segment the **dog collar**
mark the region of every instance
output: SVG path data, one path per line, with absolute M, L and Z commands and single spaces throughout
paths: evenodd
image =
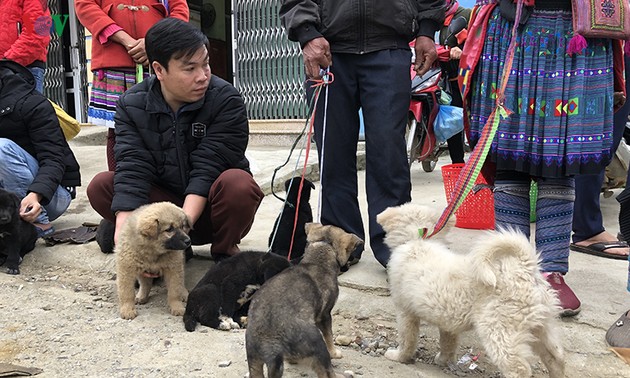
M 147 271 L 143 271 L 142 274 L 143 277 L 150 278 L 158 278 L 161 276 L 157 273 L 149 272 Z

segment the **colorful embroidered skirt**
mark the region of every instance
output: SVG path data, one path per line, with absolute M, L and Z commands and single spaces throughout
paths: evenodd
M 135 69 L 105 69 L 93 72 L 94 77 L 93 79 L 88 112 L 88 121 L 94 125 L 114 127 L 114 117 L 117 100 L 121 94 L 136 84 L 136 74 Z M 144 77 L 149 77 L 148 73 L 145 72 Z
M 520 28 L 512 70 L 505 93 L 505 106 L 514 113 L 501 122 L 492 145 L 490 158 L 497 163 L 497 169 L 523 172 L 540 177 L 560 177 L 580 174 L 599 173 L 609 160 L 611 153 L 613 121 L 613 57 L 611 41 L 602 39 L 588 39 L 588 47 L 583 53 L 570 56 L 565 53 L 567 45 L 573 36 L 571 13 L 560 11 L 540 11 L 535 10 L 524 27 Z M 490 18 L 485 44 L 471 84 L 471 120 L 470 141 L 474 145 L 478 139 L 489 115 L 495 107 L 496 93 L 511 35 L 512 23 L 503 20 L 497 6 Z

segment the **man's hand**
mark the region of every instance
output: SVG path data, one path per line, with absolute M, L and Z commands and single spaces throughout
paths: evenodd
M 308 78 L 315 79 L 321 79 L 320 68 L 326 68 L 332 65 L 332 60 L 329 43 L 325 38 L 319 37 L 307 42 L 302 51 L 306 73 Z
M 42 210 L 40 202 L 42 197 L 38 193 L 30 192 L 22 199 L 20 206 L 20 216 L 25 222 L 33 223 L 40 214 Z
M 415 45 L 415 56 L 414 69 L 419 76 L 427 72 L 437 58 L 437 53 L 434 41 L 430 38 L 425 36 L 421 36 L 416 38 Z
M 131 211 L 118 211 L 116 215 L 115 229 L 114 238 L 114 244 L 118 244 L 118 238 L 120 231 L 121 228 L 124 223 L 129 215 L 131 214 Z
M 458 47 L 454 47 L 450 49 L 450 60 L 459 60 L 461 56 L 462 52 L 462 50 Z
M 185 197 L 182 209 L 187 216 L 192 228 L 196 222 L 199 218 L 203 212 L 208 202 L 208 198 L 198 195 L 193 194 L 189 194 Z

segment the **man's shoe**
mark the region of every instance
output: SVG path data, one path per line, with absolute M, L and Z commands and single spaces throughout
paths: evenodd
M 547 281 L 556 292 L 559 299 L 562 310 L 559 316 L 566 317 L 576 316 L 580 311 L 581 303 L 575 294 L 565 282 L 562 274 L 558 272 L 546 272 L 544 275 Z
M 115 224 L 105 219 L 102 219 L 97 229 L 96 234 L 96 241 L 100 248 L 103 253 L 114 253 L 114 240 Z

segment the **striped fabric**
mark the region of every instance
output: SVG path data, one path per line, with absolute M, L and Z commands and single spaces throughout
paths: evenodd
M 572 227 L 574 201 L 575 195 L 573 178 L 566 177 L 552 182 L 545 180 L 538 181 L 538 199 L 536 205 L 536 221 L 535 242 L 537 251 L 542 255 L 540 264 L 542 272 L 554 272 L 567 273 L 568 265 L 570 238 Z
M 545 11 L 535 10 L 524 28 L 520 29 L 515 56 L 505 95 L 505 107 L 513 113 L 505 120 L 501 121 L 489 155 L 497 164 L 497 170 L 515 170 L 539 177 L 561 177 L 570 175 L 599 173 L 602 166 L 609 161 L 612 142 L 613 110 L 613 60 L 610 40 L 589 39 L 586 54 L 570 56 L 566 54 L 566 46 L 573 35 L 571 13 L 560 11 Z M 512 24 L 500 18 L 498 6 L 491 15 L 482 55 L 472 81 L 470 142 L 476 144 L 481 135 L 481 131 L 496 104 L 497 87 L 511 36 Z
M 120 69 L 116 70 L 108 69 L 95 71 L 92 86 L 88 111 L 88 122 L 100 126 L 114 127 L 114 118 L 116 102 L 121 94 L 136 84 L 136 74 L 135 69 Z M 149 77 L 148 73 L 145 72 L 144 77 Z

